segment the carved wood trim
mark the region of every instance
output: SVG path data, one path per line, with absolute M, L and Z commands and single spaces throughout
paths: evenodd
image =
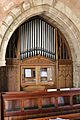
M 55 64 L 55 62 L 50 60 L 50 59 L 47 58 L 47 59 L 44 57 L 40 56 L 36 56 L 34 57 L 30 57 L 32 58 L 25 59 L 21 61 L 21 65 L 29 65 L 27 66 L 32 65 L 51 65 Z
M 63 88 L 68 87 L 72 87 L 72 65 L 59 65 L 59 85 L 60 89 L 62 86 Z
M 70 60 L 66 59 L 68 60 L 62 59 L 64 60 L 59 60 L 59 65 L 72 65 L 73 61 L 72 63 L 72 60 Z

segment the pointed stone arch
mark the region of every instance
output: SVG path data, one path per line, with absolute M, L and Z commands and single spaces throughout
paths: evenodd
M 73 71 L 74 73 L 75 69 L 76 62 L 79 66 L 80 53 L 79 55 L 80 47 L 80 43 L 79 38 L 80 38 L 78 25 L 79 19 L 73 14 L 75 16 L 74 19 L 71 16 L 72 14 L 72 11 L 66 6 L 62 3 L 58 2 L 55 0 L 50 0 L 44 1 L 46 0 L 41 1 L 37 0 L 38 1 L 32 0 L 27 1 L 29 2 L 24 2 L 22 3 L 18 6 L 12 9 L 9 13 L 6 18 L 2 23 L 2 25 L 0 29 L 0 66 L 4 66 L 6 62 L 5 59 L 6 49 L 11 36 L 18 27 L 26 20 L 33 16 L 40 15 L 44 17 L 52 24 L 53 24 L 60 29 L 60 30 L 64 35 L 69 45 L 71 51 L 73 63 L 73 67 L 74 67 Z M 74 74 L 73 77 L 75 80 L 75 76 L 79 73 L 78 72 Z M 78 19 L 78 22 L 75 21 L 75 17 L 77 21 Z M 66 11 L 63 9 L 66 8 Z M 71 13 L 71 14 L 67 14 L 69 13 L 67 12 Z M 77 79 L 79 79 L 78 77 Z M 68 12 L 67 11 L 68 9 Z

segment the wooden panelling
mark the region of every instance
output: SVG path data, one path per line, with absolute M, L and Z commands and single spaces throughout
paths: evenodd
M 22 65 L 26 65 L 30 66 L 28 65 L 33 66 L 41 66 L 44 65 L 42 66 L 51 65 L 55 64 L 55 61 L 53 61 L 48 58 L 47 59 L 44 57 L 40 55 L 26 59 L 21 60 L 20 63 Z
M 30 90 L 32 90 L 32 87 L 34 91 L 35 89 L 38 90 L 41 88 L 42 89 L 44 88 L 45 90 L 45 87 L 51 87 L 49 86 L 57 88 L 56 87 L 56 76 L 55 78 L 56 74 L 56 66 L 55 62 L 50 60 L 50 59 L 47 58 L 46 60 L 46 58 L 39 55 L 39 56 L 32 57 L 32 58 L 25 59 L 20 62 L 21 70 L 21 77 L 20 75 L 21 79 L 21 86 L 22 88 L 29 91 L 29 87 L 30 85 Z M 34 68 L 35 76 L 33 79 L 32 77 L 30 78 L 26 77 L 28 78 L 25 77 L 24 72 L 25 69 L 29 69 L 33 70 Z M 46 80 L 41 81 L 41 70 L 44 69 L 46 70 Z M 45 77 L 44 78 L 45 80 Z M 26 89 L 25 88 L 26 86 Z
M 0 91 L 3 91 L 1 92 L 6 91 L 17 91 L 17 81 L 19 80 L 18 73 L 19 75 L 18 71 L 19 73 L 18 65 L 14 66 L 10 66 L 12 65 L 8 66 L 2 67 L 0 69 Z
M 7 72 L 6 70 L 7 74 L 8 86 L 8 91 L 17 91 L 17 86 L 18 76 L 17 78 L 18 72 L 18 66 L 7 66 Z
M 71 89 L 72 85 L 72 65 L 59 65 L 59 88 L 61 88 L 70 87 Z

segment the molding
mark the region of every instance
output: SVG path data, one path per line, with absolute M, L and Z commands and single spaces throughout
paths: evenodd
M 55 62 L 54 62 L 47 58 L 43 57 L 39 55 L 40 56 L 36 56 L 31 58 L 25 59 L 21 61 L 21 65 L 27 65 L 27 66 L 35 64 L 33 65 L 54 65 Z

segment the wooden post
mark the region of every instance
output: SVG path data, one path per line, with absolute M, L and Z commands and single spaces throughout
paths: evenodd
M 55 106 L 57 109 L 58 105 L 58 97 L 55 97 Z
M 40 81 L 40 66 L 37 66 L 36 69 L 36 85 L 39 85 Z
M 72 108 L 73 102 L 73 96 L 71 94 L 70 99 L 70 104 Z
M 20 108 L 21 106 L 21 111 L 24 111 L 24 99 L 22 99 L 20 101 L 21 103 Z
M 38 98 L 38 108 L 41 109 L 42 107 L 42 98 L 40 98 L 42 97 Z
M 61 37 L 61 33 L 60 35 L 60 60 L 62 57 L 61 53 L 62 54 L 61 48 L 62 44 Z
M 0 93 L 0 120 L 4 120 L 4 104 L 2 96 L 2 93 Z

